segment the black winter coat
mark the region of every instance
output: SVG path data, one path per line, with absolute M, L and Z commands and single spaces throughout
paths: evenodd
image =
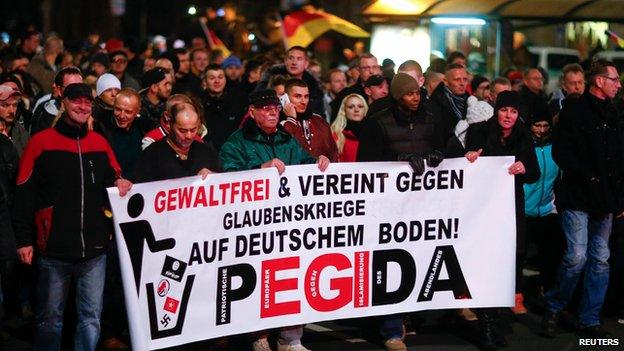
M 15 238 L 11 221 L 11 209 L 12 207 L 19 160 L 17 151 L 9 138 L 0 133 L 0 260 L 7 260 L 16 258 L 16 251 Z
M 463 157 L 467 151 L 476 151 L 483 148 L 482 156 L 514 156 L 516 161 L 522 162 L 526 171 L 525 173 L 514 177 L 516 216 L 516 226 L 518 237 L 523 237 L 525 212 L 524 189 L 523 184 L 536 182 L 541 177 L 536 155 L 534 151 L 533 141 L 529 132 L 522 122 L 518 119 L 512 130 L 511 134 L 505 140 L 501 140 L 501 130 L 496 117 L 492 117 L 487 121 L 473 124 L 468 127 L 466 138 L 466 148 L 461 148 L 461 143 L 457 142 L 449 142 L 449 145 L 455 145 L 448 150 L 448 156 L 455 157 Z
M 624 159 L 622 140 L 622 131 L 617 118 L 617 112 L 613 103 L 607 99 L 601 100 L 587 92 L 577 98 L 570 97 L 565 100 L 564 105 L 559 115 L 559 122 L 553 130 L 553 157 L 561 170 L 561 183 L 556 194 L 556 201 L 558 206 L 564 209 L 578 210 L 587 212 L 591 214 L 602 215 L 615 212 L 621 212 L 624 208 Z
M 249 105 L 248 95 L 240 89 L 231 89 L 224 92 L 221 97 L 213 97 L 205 93 L 203 101 L 205 121 L 208 132 L 208 139 L 212 141 L 214 146 L 218 151 L 232 133 L 239 129 L 240 124 L 243 117 L 247 112 Z
M 422 104 L 416 113 L 409 115 L 399 108 L 396 101 L 392 101 L 391 106 L 363 120 L 359 134 L 360 141 L 357 156 L 357 161 L 397 161 L 401 155 L 410 153 L 425 154 L 435 150 L 443 150 L 445 138 L 444 129 L 439 120 L 434 117 Z
M 427 108 L 435 117 L 441 121 L 444 128 L 445 140 L 447 140 L 454 135 L 455 128 L 459 120 L 452 112 L 448 98 L 445 93 L 445 85 L 441 82 L 437 87 L 426 102 Z M 467 110 L 467 103 L 466 107 L 462 113 L 462 119 L 465 118 Z M 421 95 L 421 102 L 422 100 L 422 93 Z

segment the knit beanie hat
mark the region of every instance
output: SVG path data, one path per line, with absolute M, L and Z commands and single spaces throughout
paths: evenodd
M 486 77 L 479 75 L 475 75 L 472 80 L 471 83 L 471 91 L 474 93 L 477 89 L 481 83 L 485 82 L 489 82 L 489 81 Z
M 103 52 L 97 52 L 91 59 L 91 63 L 96 63 L 96 62 L 101 64 L 108 69 L 110 68 L 110 60 L 108 54 L 107 54 Z
M 405 73 L 399 72 L 394 77 L 391 83 L 390 90 L 391 96 L 396 100 L 398 100 L 405 95 L 413 91 L 418 91 L 420 87 L 419 87 L 418 83 L 415 78 Z
M 106 73 L 99 77 L 96 83 L 96 95 L 99 96 L 105 91 L 109 89 L 114 88 L 121 89 L 121 84 L 118 78 L 112 74 Z
M 467 98 L 467 111 L 466 118 L 458 121 L 455 128 L 455 134 L 460 143 L 465 147 L 466 132 L 470 124 L 477 123 L 489 120 L 493 115 L 494 111 L 491 105 L 485 101 L 479 101 L 474 95 Z
M 495 105 L 494 112 L 497 113 L 501 108 L 506 107 L 512 107 L 520 112 L 522 104 L 521 98 L 518 92 L 514 91 L 502 91 L 497 97 Z

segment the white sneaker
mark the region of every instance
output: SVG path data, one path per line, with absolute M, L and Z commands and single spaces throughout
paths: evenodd
M 277 345 L 278 345 L 277 351 L 312 351 L 308 349 L 301 344 L 292 345 L 286 344 L 287 345 L 280 344 L 278 341 Z
M 253 342 L 252 347 L 253 351 L 272 351 L 272 350 L 267 339 L 268 338 L 262 338 Z

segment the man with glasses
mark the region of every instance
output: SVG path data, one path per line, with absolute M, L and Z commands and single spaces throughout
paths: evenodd
M 530 68 L 523 72 L 523 85 L 520 91 L 521 96 L 524 107 L 524 111 L 521 117 L 524 122 L 542 118 L 547 115 L 550 115 L 550 111 L 548 107 L 547 99 L 544 90 L 544 79 L 542 74 L 538 68 Z
M 588 338 L 608 338 L 610 334 L 600 327 L 600 314 L 609 281 L 609 241 L 613 217 L 619 218 L 624 215 L 624 165 L 621 128 L 618 120 L 617 111 L 612 101 L 622 86 L 615 66 L 611 61 L 599 60 L 592 63 L 588 76 L 589 89 L 580 97 L 566 99 L 553 132 L 553 158 L 562 171 L 561 183 L 556 195 L 558 206 L 561 210 L 561 221 L 567 244 L 554 287 L 545 293 L 547 311 L 542 322 L 542 334 L 547 337 L 555 337 L 558 313 L 564 309 L 571 298 L 582 272 L 585 270 L 581 302 L 578 312 L 581 331 Z
M 335 120 L 342 101 L 347 95 L 356 94 L 363 96 L 367 96 L 365 90 L 365 84 L 372 75 L 382 75 L 382 71 L 376 57 L 369 53 L 364 53 L 358 59 L 357 69 L 359 73 L 359 79 L 355 84 L 342 90 L 330 104 L 332 108 L 331 121 Z
M 128 64 L 128 58 L 126 53 L 122 50 L 118 50 L 110 54 L 110 73 L 114 75 L 118 78 L 121 83 L 121 88 L 129 88 L 133 89 L 137 91 L 140 90 L 140 85 L 138 81 L 127 73 L 126 71 Z
M 225 172 L 275 167 L 280 175 L 284 172 L 286 166 L 293 165 L 316 163 L 321 171 L 325 171 L 330 162 L 327 157 L 321 156 L 315 159 L 300 146 L 296 139 L 289 134 L 279 123 L 279 114 L 281 110 L 280 102 L 274 90 L 266 89 L 250 94 L 250 111 L 251 117 L 244 122 L 242 128 L 233 133 L 221 148 L 220 157 L 223 169 Z M 303 332 L 303 326 L 294 326 L 281 329 L 277 345 L 277 351 L 310 351 L 300 343 Z M 269 330 L 254 333 L 253 351 L 272 351 L 268 339 Z

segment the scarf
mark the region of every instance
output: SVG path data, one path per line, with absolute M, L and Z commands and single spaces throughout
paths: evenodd
M 464 116 L 464 112 L 466 111 L 466 106 L 467 94 L 459 96 L 454 95 L 449 89 L 446 85 L 444 88 L 444 92 L 449 102 L 449 105 L 452 113 L 458 120 L 462 120 Z

